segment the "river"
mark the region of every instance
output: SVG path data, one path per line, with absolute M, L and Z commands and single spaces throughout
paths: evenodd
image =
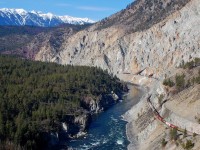
M 129 84 L 129 92 L 124 98 L 124 100 L 114 105 L 110 108 L 104 112 L 101 113 L 94 118 L 89 128 L 88 133 L 86 136 L 78 139 L 72 140 L 68 143 L 68 146 L 78 150 L 126 150 L 129 143 L 127 139 L 126 132 L 126 126 L 127 122 L 126 122 L 122 119 L 122 115 L 130 109 L 131 109 L 131 107 L 137 103 L 142 95 L 142 92 L 133 86 Z

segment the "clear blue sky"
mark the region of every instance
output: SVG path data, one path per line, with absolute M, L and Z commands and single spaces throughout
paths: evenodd
M 87 17 L 89 18 L 97 21 L 104 18 L 109 16 L 114 13 L 119 11 L 119 10 L 123 9 L 129 4 L 134 1 L 132 0 L 0 0 L 0 8 L 22 8 L 29 11 L 32 10 L 41 11 L 45 13 L 50 12 L 57 15 L 68 15 L 76 17 Z

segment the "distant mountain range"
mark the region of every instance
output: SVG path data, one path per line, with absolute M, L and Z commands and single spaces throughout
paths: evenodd
M 37 11 L 27 11 L 23 9 L 13 9 L 3 8 L 1 9 L 0 10 L 0 25 L 8 25 L 19 26 L 28 25 L 32 26 L 49 27 L 58 26 L 58 25 L 67 23 L 68 24 L 74 24 L 78 25 L 89 24 L 96 22 L 88 18 L 79 18 L 68 16 L 58 16 L 51 13 L 44 14 L 44 13 Z

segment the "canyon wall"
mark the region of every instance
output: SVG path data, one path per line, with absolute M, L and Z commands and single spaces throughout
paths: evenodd
M 173 13 L 160 22 L 151 26 L 151 27 L 142 31 L 127 33 L 127 26 L 119 24 L 107 28 L 97 29 L 100 25 L 98 23 L 95 25 L 66 38 L 63 42 L 58 53 L 55 53 L 51 46 L 43 45 L 35 56 L 35 60 L 49 61 L 64 64 L 98 66 L 115 74 L 126 72 L 134 73 L 147 67 L 146 75 L 153 73 L 155 77 L 159 77 L 162 75 L 167 74 L 184 61 L 186 62 L 191 60 L 195 57 L 200 57 L 199 46 L 199 42 L 200 36 L 199 32 L 200 16 L 200 5 L 197 0 L 192 0 L 179 10 Z

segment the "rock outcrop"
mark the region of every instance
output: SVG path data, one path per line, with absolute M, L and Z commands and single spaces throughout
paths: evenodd
M 54 48 L 44 45 L 38 48 L 39 50 L 35 56 L 35 60 L 50 61 L 65 64 L 83 65 L 98 66 L 111 72 L 116 74 L 126 72 L 134 73 L 146 67 L 148 67 L 147 73 L 153 72 L 155 77 L 165 73 L 169 70 L 179 65 L 183 60 L 186 62 L 200 55 L 198 52 L 199 46 L 198 42 L 199 36 L 198 32 L 200 19 L 199 18 L 199 6 L 198 1 L 194 0 L 176 1 L 168 0 L 170 1 L 159 0 L 161 1 L 154 1 L 150 2 L 144 1 L 137 1 L 122 11 L 84 30 L 64 39 L 60 47 L 55 54 Z M 133 20 L 139 18 L 138 13 L 141 13 L 142 17 L 147 19 L 141 19 L 143 21 L 137 22 Z M 126 18 L 127 21 L 117 22 L 112 22 L 116 18 L 122 19 Z M 140 26 L 145 23 L 145 27 Z M 156 13 L 160 11 L 162 13 Z
M 64 121 L 65 127 L 65 129 L 63 125 L 63 129 L 65 132 L 65 137 L 67 134 L 68 138 L 76 138 L 85 134 L 86 134 L 88 128 L 90 123 L 91 123 L 91 114 L 85 110 L 83 110 L 78 112 L 77 111 L 77 115 L 68 116 Z M 66 129 L 67 127 L 67 131 Z
M 163 93 L 162 80 L 166 77 L 171 76 L 176 73 L 176 69 L 183 61 L 187 62 L 192 60 L 196 57 L 200 57 L 200 42 L 199 44 L 200 36 L 200 5 L 199 0 L 137 0 L 130 5 L 125 9 L 83 30 L 70 35 L 71 36 L 62 36 L 62 40 L 58 40 L 60 36 L 53 40 L 60 42 L 58 48 L 54 44 L 50 46 L 50 36 L 44 36 L 45 40 L 35 48 L 33 43 L 29 43 L 25 46 L 31 51 L 36 48 L 37 50 L 32 59 L 43 61 L 54 62 L 62 64 L 84 65 L 91 66 L 97 66 L 119 76 L 123 79 L 138 84 L 148 86 L 149 88 L 148 92 L 152 93 L 152 103 L 158 108 L 158 100 L 157 96 Z M 142 143 L 148 140 L 150 136 L 159 125 L 160 124 L 151 118 L 153 116 L 146 118 L 149 112 L 149 109 L 144 99 L 137 106 L 135 111 L 132 110 L 126 114 L 133 119 L 127 120 L 132 123 L 128 126 L 134 125 L 136 121 L 144 126 L 140 126 L 140 130 L 138 133 L 138 141 Z M 82 101 L 85 108 L 89 111 L 93 112 L 101 110 L 104 107 L 113 102 L 109 97 L 107 101 L 101 102 L 88 97 Z M 83 120 L 77 119 L 80 125 L 85 124 Z M 143 124 L 145 117 L 148 124 Z M 136 73 L 142 71 L 140 75 L 133 75 Z M 121 76 L 125 72 L 130 74 L 126 76 L 124 75 Z
M 118 102 L 120 96 L 119 96 L 116 94 L 112 92 L 111 94 L 102 94 L 97 98 L 96 99 L 91 97 L 85 97 L 82 99 L 82 103 L 81 103 L 83 108 L 87 109 L 89 112 L 94 113 L 98 113 L 109 108 L 112 105 Z
M 74 114 L 68 115 L 66 115 L 63 119 L 63 121 L 58 128 L 60 128 L 60 132 L 56 133 L 51 133 L 47 135 L 49 143 L 50 146 L 58 144 L 61 139 L 61 142 L 63 138 L 64 140 L 68 139 L 71 139 L 80 137 L 86 135 L 87 131 L 88 128 L 92 120 L 92 115 L 94 115 L 94 113 L 99 113 L 107 109 L 112 105 L 118 102 L 120 97 L 121 97 L 119 94 L 119 96 L 113 92 L 109 94 L 102 94 L 98 97 L 84 97 L 81 102 L 81 105 L 82 109 L 77 110 Z
M 183 61 L 187 62 L 195 57 L 200 57 L 199 51 L 199 25 L 200 21 L 199 12 L 199 4 L 197 0 L 152 0 L 154 1 L 137 0 L 131 4 L 125 9 L 79 32 L 75 32 L 68 30 L 63 31 L 60 29 L 50 33 L 38 35 L 31 41 L 20 49 L 25 53 L 23 56 L 32 59 L 42 61 L 54 62 L 64 64 L 98 66 L 115 74 L 119 74 L 124 72 L 135 73 L 147 67 L 145 74 L 151 74 L 155 77 L 162 77 L 170 72 Z M 17 49 L 14 54 L 21 50 Z
M 162 80 L 167 76 L 171 76 L 176 73 L 176 69 L 183 61 L 187 62 L 192 60 L 196 57 L 200 57 L 199 45 L 200 33 L 199 35 L 200 23 L 200 4 L 198 0 L 174 0 L 162 0 L 146 1 L 143 0 L 135 2 L 124 10 L 84 30 L 77 33 L 70 37 L 65 39 L 57 54 L 53 57 L 50 55 L 46 55 L 46 51 L 40 50 L 35 56 L 35 60 L 49 61 L 65 64 L 97 66 L 106 69 L 112 73 L 119 75 L 125 72 L 131 73 L 128 78 L 122 76 L 122 78 L 137 84 L 144 85 L 150 87 L 149 92 L 153 94 L 151 99 L 155 106 L 158 107 L 158 95 L 163 93 Z M 159 126 L 160 124 L 151 117 L 145 100 L 143 100 L 136 106 L 137 110 L 134 111 L 134 116 L 129 111 L 131 117 L 128 126 L 138 125 L 139 130 L 133 133 L 137 133 L 137 140 L 140 144 L 144 142 L 146 146 L 139 147 L 142 149 L 149 149 L 148 144 L 153 147 L 149 148 L 153 150 L 160 140 L 157 136 L 155 131 L 160 131 L 161 136 L 163 133 Z M 141 74 L 137 76 L 133 74 L 144 69 L 146 68 Z M 153 146 L 149 143 L 154 139 Z M 51 55 L 51 49 L 46 49 Z M 131 144 L 128 149 L 134 149 Z M 149 78 L 150 74 L 152 78 Z

